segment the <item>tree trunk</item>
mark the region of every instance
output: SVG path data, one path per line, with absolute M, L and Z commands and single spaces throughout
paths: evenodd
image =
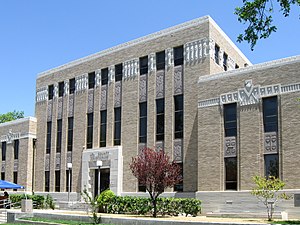
M 153 209 L 153 217 L 156 218 L 157 216 L 157 204 L 155 203 L 157 203 L 156 200 L 157 199 L 152 199 Z

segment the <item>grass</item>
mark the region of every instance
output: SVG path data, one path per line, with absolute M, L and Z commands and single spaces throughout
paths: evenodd
M 272 221 L 271 224 L 300 224 L 300 220 L 290 220 L 292 221 L 288 220 L 286 221 Z

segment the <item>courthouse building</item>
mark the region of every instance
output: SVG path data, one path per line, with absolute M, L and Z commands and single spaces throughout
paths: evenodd
M 300 185 L 300 169 L 297 165 L 299 158 L 300 130 L 299 122 L 300 118 L 298 98 L 300 89 L 300 56 L 254 65 L 250 62 L 210 17 L 206 16 L 146 36 L 114 47 L 41 73 L 37 76 L 36 87 L 36 148 L 34 156 L 34 193 L 49 193 L 61 200 L 67 200 L 67 192 L 71 190 L 71 201 L 79 200 L 81 191 L 85 188 L 94 195 L 105 189 L 109 188 L 119 195 L 143 195 L 144 188 L 132 174 L 129 167 L 132 158 L 146 146 L 165 150 L 182 168 L 183 182 L 168 191 L 167 195 L 196 197 L 203 200 L 203 212 L 230 210 L 237 211 L 247 207 L 257 207 L 257 202 L 249 193 L 253 185 L 252 176 L 257 175 L 265 176 L 274 175 L 286 181 L 286 190 L 296 197 L 283 206 L 291 212 L 298 212 Z

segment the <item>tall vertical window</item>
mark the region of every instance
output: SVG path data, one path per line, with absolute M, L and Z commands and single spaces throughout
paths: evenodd
M 278 109 L 277 98 L 276 96 L 274 97 L 264 98 L 263 101 L 263 114 L 264 128 L 264 132 L 277 132 L 278 130 Z
M 140 75 L 147 74 L 148 72 L 148 56 L 143 56 L 145 57 L 141 57 L 139 60 L 140 66 Z
M 95 72 L 91 72 L 93 73 L 89 73 L 88 76 L 88 87 L 89 89 L 93 89 L 95 85 Z
M 237 103 L 233 103 L 231 104 L 225 104 L 224 107 L 224 123 L 225 133 L 225 137 L 236 136 L 237 136 L 237 116 L 236 111 L 237 113 L 236 104 Z
M 156 102 L 156 140 L 159 141 L 163 141 L 164 139 L 164 111 L 165 113 L 164 104 L 164 99 L 157 99 Z
M 114 108 L 114 121 L 115 119 L 114 124 L 114 145 L 120 145 L 121 143 L 121 107 L 116 107 L 118 108 Z
M 264 132 L 278 132 L 278 107 L 277 96 L 273 97 L 264 98 L 263 101 L 263 116 L 264 128 Z M 273 153 L 275 154 L 266 154 L 264 155 L 265 167 L 265 176 L 268 177 L 270 176 L 279 177 L 279 158 L 278 153 Z
M 107 112 L 106 110 L 102 110 L 101 112 L 100 110 L 100 147 L 106 147 L 106 134 L 107 118 Z
M 183 65 L 184 58 L 183 57 L 183 46 L 177 46 L 179 47 L 175 47 L 174 50 L 174 66 L 181 65 Z
M 106 69 L 101 69 L 101 85 L 106 85 L 108 82 L 108 68 L 104 68 Z
M 62 97 L 64 93 L 64 82 L 59 82 L 58 87 L 58 93 L 59 97 Z
M 219 59 L 220 47 L 217 45 L 215 45 L 215 61 L 218 65 L 220 63 Z
M 56 170 L 55 173 L 55 192 L 60 192 L 60 170 Z
M 233 104 L 226 104 L 222 107 L 224 107 L 224 129 L 225 137 L 228 137 L 237 136 L 237 112 L 236 103 L 231 103 Z M 237 157 L 226 157 L 225 160 L 225 189 L 228 190 L 237 190 Z
M 176 95 L 178 96 L 174 96 L 175 110 L 175 127 L 174 134 L 175 138 L 183 138 L 183 95 Z
M 73 94 L 75 91 L 75 78 L 73 78 L 69 80 L 69 94 Z
M 54 85 L 49 85 L 48 88 L 48 100 L 49 100 L 53 99 Z
M 68 192 L 69 190 L 69 184 L 70 182 L 70 192 L 72 192 L 72 169 L 68 170 L 66 170 L 66 192 Z
M 16 183 L 17 185 L 18 181 L 18 173 L 19 172 L 15 171 L 13 173 L 13 183 Z M 15 191 L 17 191 L 17 189 L 12 189 Z
M 6 159 L 6 142 L 2 142 L 2 161 L 5 161 Z
M 156 68 L 157 70 L 161 70 L 165 69 L 165 51 L 161 51 L 161 52 L 156 53 Z
M 139 104 L 139 143 L 146 143 L 147 141 L 147 102 L 144 102 Z
M 57 133 L 56 148 L 56 152 L 61 152 L 62 135 L 62 119 L 58 119 L 60 120 L 57 120 Z
M 223 58 L 223 66 L 225 71 L 227 71 L 228 67 L 228 56 L 224 51 Z
M 46 154 L 49 154 L 51 151 L 51 134 L 52 126 L 52 122 L 50 121 L 51 122 L 47 122 L 47 129 L 46 144 Z
M 5 172 L 1 172 L 1 180 L 5 180 Z
M 18 159 L 19 157 L 19 140 L 17 139 L 18 140 L 14 140 L 14 159 Z
M 45 171 L 45 192 L 49 192 L 50 190 L 50 171 Z
M 73 149 L 73 125 L 74 119 L 73 117 L 69 117 L 68 120 L 68 130 L 67 145 L 67 151 L 72 151 Z
M 123 65 L 121 64 L 117 64 L 119 65 L 115 65 L 115 79 L 116 83 L 118 81 L 122 81 L 123 67 Z
M 86 145 L 87 149 L 89 149 L 93 147 L 93 113 L 88 113 L 87 116 L 87 142 L 86 140 L 87 144 Z

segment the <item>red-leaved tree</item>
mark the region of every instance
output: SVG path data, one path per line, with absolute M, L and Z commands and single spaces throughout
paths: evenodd
M 145 148 L 135 157 L 133 157 L 130 166 L 130 168 L 133 174 L 138 180 L 140 184 L 145 186 L 147 191 L 149 194 L 152 202 L 153 208 L 153 217 L 157 217 L 157 199 L 159 195 L 163 193 L 165 188 L 172 187 L 176 184 L 182 181 L 182 179 L 180 166 L 173 161 L 171 161 L 169 156 L 162 150 L 157 150 L 149 148 Z

